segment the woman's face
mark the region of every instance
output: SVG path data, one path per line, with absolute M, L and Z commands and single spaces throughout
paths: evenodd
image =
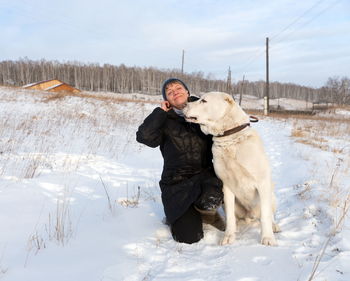
M 171 106 L 172 106 L 178 109 L 182 109 L 186 105 L 188 97 L 188 92 L 182 84 L 177 82 L 175 82 L 167 85 L 165 91 L 167 99 Z

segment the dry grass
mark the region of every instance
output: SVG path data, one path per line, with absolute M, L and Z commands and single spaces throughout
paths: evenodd
M 318 200 L 324 202 L 329 208 L 333 222 L 333 226 L 314 261 L 312 270 L 307 280 L 310 281 L 315 279 L 323 269 L 320 266 L 332 241 L 338 233 L 342 231 L 345 221 L 349 214 L 350 200 L 350 196 L 349 187 L 344 186 L 347 182 L 350 172 L 350 159 L 349 155 L 350 149 L 350 118 L 346 116 L 328 115 L 288 115 L 274 113 L 269 116 L 275 119 L 288 121 L 292 123 L 291 136 L 298 142 L 325 151 L 332 153 L 331 157 L 334 161 L 335 165 L 333 168 L 329 167 L 330 170 L 316 171 L 315 178 L 320 178 L 317 175 L 321 173 L 324 177 L 329 179 L 329 183 L 324 183 L 324 194 L 319 196 Z M 309 199 L 312 194 L 311 185 L 305 184 L 302 191 L 298 193 L 299 198 L 303 200 Z M 317 161 L 317 154 L 312 161 Z M 350 110 L 347 107 L 343 109 Z M 333 107 L 332 111 L 336 111 Z
M 38 176 L 43 172 L 57 172 L 64 175 L 75 171 L 92 156 L 107 156 L 116 159 L 127 150 L 130 139 L 135 138 L 135 124 L 142 122 L 138 118 L 143 118 L 145 113 L 136 114 L 130 109 L 145 112 L 144 101 L 84 93 L 76 94 L 61 93 L 55 94 L 36 91 L 27 91 L 20 89 L 15 94 L 11 88 L 11 92 L 5 92 L 3 102 L 7 102 L 9 107 L 2 108 L 0 122 L 0 176 L 7 177 L 20 181 L 24 179 L 30 180 Z M 46 219 L 35 226 L 27 241 L 27 256 L 25 262 L 25 266 L 31 255 L 35 254 L 48 247 L 50 241 L 64 247 L 73 236 L 76 226 L 76 222 L 72 221 L 71 204 L 68 190 L 57 198 L 55 208 L 49 211 Z M 137 207 L 139 203 L 140 191 L 121 202 L 125 207 Z M 114 214 L 117 201 L 110 198 L 107 186 L 104 185 L 110 211 Z M 6 268 L 2 265 L 0 259 L 0 277 L 6 273 Z M 22 106 L 25 110 L 19 110 Z
M 321 245 L 320 249 L 314 257 L 313 266 L 308 278 L 308 281 L 314 280 L 323 270 L 329 266 L 333 259 L 326 261 L 323 259 L 335 254 L 334 249 L 330 249 L 333 241 L 336 240 L 337 235 L 342 232 L 345 222 L 349 215 L 350 199 L 349 173 L 350 169 L 350 157 L 342 150 L 340 150 L 340 155 L 335 153 L 330 155 L 331 159 L 329 159 L 324 164 L 322 170 L 318 170 L 320 166 L 316 165 L 312 178 L 316 179 L 298 186 L 302 190 L 297 194 L 301 200 L 317 200 L 318 204 L 324 206 L 318 210 L 323 211 L 331 221 L 330 229 L 328 233 L 326 233 L 326 239 Z M 320 189 L 317 198 L 314 197 L 314 188 Z M 322 216 L 322 220 L 324 220 L 325 216 Z M 337 252 L 338 253 L 339 249 L 335 248 Z M 312 159 L 313 162 L 318 160 Z M 312 184 L 317 182 L 317 185 Z M 320 263 L 324 261 L 324 264 Z
M 331 242 L 335 237 L 335 236 L 341 232 L 344 226 L 346 219 L 348 218 L 350 206 L 350 191 L 347 187 L 345 190 L 340 188 L 339 183 L 339 179 L 343 174 L 344 170 L 348 169 L 350 165 L 349 161 L 347 164 L 348 165 L 346 169 L 342 166 L 342 161 L 339 157 L 330 179 L 329 186 L 327 186 L 325 192 L 327 196 L 328 203 L 334 210 L 333 222 L 333 226 L 330 231 L 327 238 L 324 243 L 314 261 L 313 267 L 309 277 L 307 281 L 312 281 L 322 270 L 321 268 L 319 271 L 320 264 L 328 249 Z
M 125 199 L 120 199 L 118 200 L 119 204 L 123 206 L 124 207 L 129 207 L 133 208 L 138 207 L 140 198 L 140 186 L 137 187 L 137 193 L 129 197 L 129 193 L 128 184 L 126 187 L 126 192 L 127 194 Z
M 71 219 L 70 208 L 70 200 L 65 194 L 63 197 L 57 200 L 56 206 L 56 210 L 54 214 L 49 213 L 49 217 L 47 227 L 47 232 L 50 240 L 55 242 L 62 246 L 66 245 L 73 235 L 73 224 Z
M 297 185 L 296 187 L 302 189 L 297 194 L 300 199 L 302 200 L 306 200 L 310 199 L 311 195 L 310 193 L 312 188 L 312 185 L 308 182 L 306 182 L 301 185 Z
M 64 93 L 43 95 L 39 90 L 38 96 L 30 110 L 14 112 L 10 110 L 3 112 L 4 118 L 0 118 L 0 176 L 14 176 L 20 179 L 25 178 L 29 179 L 38 176 L 42 169 L 52 166 L 48 161 L 49 156 L 62 151 L 72 151 L 79 155 L 93 155 L 100 154 L 115 158 L 126 151 L 130 139 L 135 138 L 135 124 L 140 123 L 140 114 L 135 115 L 130 109 L 134 107 L 138 111 L 145 111 L 144 101 L 132 100 L 80 93 L 73 96 L 86 99 L 82 101 L 70 101 L 72 94 Z M 61 163 L 64 170 L 73 170 L 79 168 L 79 161 L 66 158 L 65 163 Z M 19 95 L 18 107 L 23 96 Z M 49 107 L 46 103 L 51 102 Z M 24 96 L 28 96 L 27 92 Z M 33 153 L 26 152 L 33 151 Z
M 345 220 L 347 217 L 349 213 L 350 203 L 350 192 L 343 202 L 341 208 L 341 215 L 336 222 L 329 235 L 329 236 L 324 243 L 318 255 L 316 256 L 311 273 L 308 279 L 308 281 L 312 281 L 317 276 L 320 263 L 322 259 L 325 255 L 327 249 L 330 243 L 338 233 L 342 230 Z
M 71 218 L 69 193 L 66 187 L 63 194 L 59 196 L 56 200 L 56 206 L 55 210 L 48 213 L 48 217 L 46 221 L 41 222 L 42 212 L 43 214 L 43 208 L 41 211 L 36 225 L 33 232 L 29 237 L 27 243 L 27 254 L 24 266 L 27 266 L 29 259 L 32 254 L 36 255 L 42 250 L 46 249 L 48 246 L 48 241 L 52 241 L 61 246 L 65 246 L 73 236 L 74 232 L 74 228 L 73 223 Z
M 82 163 L 96 156 L 108 156 L 108 158 L 116 159 L 128 149 L 129 140 L 135 137 L 135 124 L 139 123 L 140 114 L 134 114 L 131 108 L 140 111 L 145 111 L 144 101 L 121 99 L 81 93 L 73 96 L 66 94 L 55 94 L 19 90 L 18 95 L 12 91 L 4 94 L 8 106 L 1 108 L 0 129 L 0 176 L 20 181 L 25 179 L 29 181 L 44 172 L 54 172 L 64 175 L 77 170 Z M 72 220 L 71 203 L 67 191 L 64 196 L 57 198 L 56 206 L 29 236 L 27 242 L 27 261 L 30 256 L 37 253 L 48 246 L 50 241 L 63 246 L 67 244 L 74 234 L 76 222 Z M 140 195 L 126 198 L 125 205 L 130 207 L 138 205 Z M 117 202 L 109 198 L 109 205 L 112 213 Z M 5 271 L 0 262 L 0 275 Z
M 346 116 L 341 116 L 334 114 L 333 114 L 336 109 L 344 109 L 350 111 L 350 107 L 348 106 L 339 106 L 329 111 L 325 111 L 325 113 L 323 114 L 313 114 L 315 115 L 307 114 L 302 114 L 280 113 L 273 112 L 268 115 L 270 117 L 275 119 L 286 120 L 292 120 L 296 119 L 307 120 L 321 121 L 338 122 L 343 122 L 350 123 L 350 118 Z M 246 110 L 247 114 L 259 115 L 263 117 L 262 112 L 263 111 L 257 110 Z
M 29 158 L 28 160 L 29 160 L 27 164 L 25 165 L 24 170 L 23 177 L 28 179 L 29 178 L 33 178 L 38 174 L 38 170 L 40 165 L 44 160 L 44 159 L 43 155 L 36 155 L 34 156 Z
M 345 150 L 350 149 L 350 118 L 344 114 L 344 116 L 333 114 L 328 114 L 328 113 L 316 115 L 292 114 L 270 113 L 267 118 L 272 118 L 278 120 L 292 122 L 292 128 L 291 135 L 298 142 L 315 147 L 325 151 L 330 151 L 339 154 L 343 153 Z M 265 116 L 261 116 L 261 112 L 251 110 L 246 112 L 250 114 L 260 115 L 260 119 L 266 118 Z M 339 106 L 330 110 L 333 112 L 337 109 L 341 109 L 350 110 L 350 106 Z M 338 140 L 339 145 L 329 142 L 329 137 Z M 343 141 L 343 145 L 339 144 Z
M 47 248 L 46 247 L 45 239 L 36 231 L 36 232 L 30 235 L 28 241 L 28 254 L 32 251 L 34 251 L 35 256 L 40 250 Z
M 126 102 L 141 103 L 145 103 L 158 104 L 159 102 L 137 99 L 118 97 L 118 94 L 113 95 L 115 96 L 110 95 L 106 95 L 102 93 L 98 94 L 89 93 L 85 92 L 74 93 L 65 91 L 61 91 L 56 93 L 51 93 L 46 96 L 43 98 L 43 102 L 49 102 L 55 100 L 62 99 L 68 97 L 72 97 L 85 98 L 97 100 L 107 102 Z
M 116 211 L 115 203 L 114 205 L 115 200 L 112 200 L 107 187 L 103 180 L 102 179 L 100 175 L 99 176 L 100 180 L 105 192 L 107 198 L 108 206 L 109 209 L 112 215 L 115 215 L 115 209 Z
M 292 123 L 293 127 L 291 133 L 292 137 L 296 138 L 297 142 L 313 146 L 325 151 L 330 151 L 338 154 L 342 153 L 350 147 L 349 137 L 350 135 L 350 120 L 346 119 L 322 119 L 318 118 L 310 119 L 296 118 L 298 119 L 293 119 Z M 331 138 L 332 142 L 329 141 Z
M 313 185 L 313 181 L 305 183 L 301 185 L 297 185 L 296 188 L 301 190 L 297 194 L 301 200 L 317 200 L 320 205 L 325 204 L 325 209 L 318 207 L 311 213 L 314 216 L 322 214 L 322 209 L 326 212 L 331 220 L 332 224 L 328 233 L 326 233 L 326 238 L 322 244 L 319 251 L 315 255 L 312 267 L 311 271 L 307 280 L 310 281 L 314 280 L 323 270 L 329 266 L 332 260 L 325 262 L 321 268 L 321 263 L 325 257 L 329 257 L 333 253 L 334 255 L 334 249 L 330 249 L 332 242 L 335 238 L 343 229 L 347 217 L 348 219 L 350 204 L 350 191 L 348 187 L 342 185 L 342 178 L 348 176 L 348 172 L 350 165 L 350 160 L 346 163 L 340 158 L 338 158 L 333 168 L 329 171 L 318 171 L 326 174 L 329 173 L 328 177 L 329 181 L 326 185 L 318 184 L 323 190 L 324 195 L 319 195 L 318 198 L 311 198 L 314 196 L 313 189 L 317 186 Z M 308 218 L 304 212 L 304 219 Z M 322 220 L 326 219 L 323 214 L 322 216 Z M 335 248 L 337 252 L 341 250 Z M 310 253 L 310 257 L 314 255 Z
M 350 151 L 350 118 L 344 114 L 344 116 L 333 114 L 314 115 L 292 114 L 270 113 L 268 117 L 262 116 L 260 111 L 248 110 L 247 113 L 259 116 L 259 119 L 270 118 L 292 123 L 291 135 L 298 142 L 318 148 L 325 151 L 333 152 L 337 154 L 341 154 L 347 151 Z M 340 106 L 336 108 L 332 108 L 332 112 L 336 109 L 345 109 L 350 111 L 350 106 Z M 329 140 L 330 138 L 337 141 L 331 143 Z

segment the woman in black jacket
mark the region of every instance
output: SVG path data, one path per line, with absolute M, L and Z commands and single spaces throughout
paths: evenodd
M 212 144 L 212 136 L 207 136 L 201 132 L 199 125 L 186 122 L 183 115 L 182 110 L 188 102 L 199 99 L 190 95 L 187 86 L 180 79 L 172 78 L 165 81 L 162 88 L 162 93 L 164 100 L 144 121 L 140 126 L 137 132 L 137 141 L 151 147 L 159 146 L 164 160 L 162 176 L 160 181 L 161 195 L 167 222 L 170 226 L 173 238 L 177 241 L 191 244 L 200 240 L 203 236 L 202 222 L 209 223 L 223 231 L 226 226 L 217 211 L 223 200 L 222 183 L 216 176 L 213 169 L 211 148 Z

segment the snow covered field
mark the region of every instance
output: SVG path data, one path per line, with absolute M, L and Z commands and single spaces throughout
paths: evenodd
M 313 280 L 343 281 L 350 280 L 350 224 L 346 214 L 349 202 L 350 178 L 350 148 L 349 111 L 344 111 L 344 122 L 328 126 L 326 121 L 317 121 L 324 125 L 321 131 L 314 121 L 287 119 L 276 119 L 260 116 L 260 122 L 252 124 L 262 136 L 272 165 L 278 205 L 276 218 L 283 232 L 277 234 L 278 247 L 266 247 L 259 244 L 259 226 L 240 225 L 236 243 L 228 246 L 218 246 L 223 233 L 205 224 L 205 238 L 197 244 L 189 245 L 174 242 L 166 225 L 162 224 L 163 214 L 158 183 L 162 166 L 162 160 L 159 150 L 145 147 L 135 142 L 136 129 L 156 104 L 136 102 L 120 102 L 105 94 L 103 99 L 72 97 L 53 98 L 52 93 L 0 87 L 0 280 L 13 281 L 42 281 L 182 280 L 234 280 L 245 281 L 308 280 L 314 267 L 318 266 Z

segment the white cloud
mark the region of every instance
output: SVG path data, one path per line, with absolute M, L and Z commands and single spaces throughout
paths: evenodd
M 3 0 L 0 4 L 0 30 L 4 43 L 0 48 L 2 59 L 23 57 L 68 60 L 80 60 L 84 62 L 94 62 L 158 67 L 163 68 L 179 67 L 182 49 L 185 49 L 185 71 L 201 71 L 214 73 L 219 78 L 225 78 L 228 66 L 232 66 L 235 76 L 241 77 L 244 73 L 251 74 L 257 79 L 264 78 L 264 52 L 265 38 L 282 33 L 271 41 L 271 55 L 276 68 L 286 67 L 285 63 L 310 65 L 316 61 L 324 62 L 330 76 L 339 70 L 335 65 L 339 57 L 344 57 L 350 50 L 350 26 L 347 12 L 350 4 L 346 1 L 341 1 L 333 7 L 325 0 L 317 2 L 313 0 L 298 1 L 288 0 L 249 1 L 209 0 L 144 0 L 126 1 L 101 0 L 97 2 L 90 0 L 63 0 L 58 3 L 54 1 L 28 0 Z M 291 71 L 290 76 L 296 83 L 305 79 Z M 282 30 L 298 18 L 286 31 Z M 350 76 L 349 70 L 344 70 L 344 75 Z M 315 3 L 319 3 L 313 9 L 306 13 Z M 320 14 L 328 6 L 328 10 Z M 317 80 L 314 85 L 320 85 Z M 344 61 L 349 64 L 347 57 Z M 321 70 L 315 69 L 316 73 Z

